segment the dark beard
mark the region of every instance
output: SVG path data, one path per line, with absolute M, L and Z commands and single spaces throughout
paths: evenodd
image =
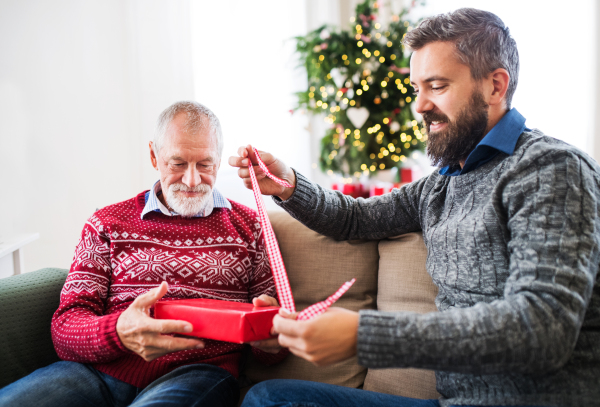
M 432 162 L 432 165 L 440 167 L 457 167 L 460 163 L 465 161 L 468 156 L 483 138 L 487 129 L 488 119 L 488 105 L 485 101 L 480 91 L 476 90 L 472 94 L 470 103 L 459 114 L 455 121 L 450 121 L 446 115 L 442 113 L 434 113 L 426 112 L 422 115 L 425 122 L 428 136 L 427 147 L 426 153 Z M 430 125 L 432 121 L 447 122 L 446 129 L 430 133 Z

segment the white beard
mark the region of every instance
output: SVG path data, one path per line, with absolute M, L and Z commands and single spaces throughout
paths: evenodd
M 166 194 L 166 200 L 171 209 L 183 217 L 191 217 L 198 214 L 200 212 L 206 207 L 210 199 L 212 199 L 212 188 L 206 184 L 200 184 L 193 188 L 188 187 L 182 183 L 176 183 L 170 185 Z M 175 192 L 177 191 L 199 192 L 203 195 L 196 197 L 186 197 Z

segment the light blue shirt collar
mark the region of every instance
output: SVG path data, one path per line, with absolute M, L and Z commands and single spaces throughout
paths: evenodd
M 160 212 L 167 216 L 178 216 L 177 212 L 169 211 L 158 198 L 158 192 L 161 191 L 161 185 L 159 180 L 154 185 L 145 195 L 145 206 L 141 214 L 143 220 L 145 215 L 151 212 Z M 213 187 L 212 194 L 213 199 L 209 201 L 206 207 L 199 213 L 192 217 L 206 217 L 210 215 L 214 208 L 226 208 L 230 210 L 232 209 L 230 202 L 217 190 Z
M 502 118 L 479 143 L 473 151 L 468 156 L 463 168 L 457 167 L 444 167 L 439 172 L 441 175 L 456 176 L 469 172 L 488 162 L 500 152 L 510 155 L 514 152 L 517 142 L 520 136 L 526 128 L 525 123 L 526 120 L 514 107 L 502 117 Z

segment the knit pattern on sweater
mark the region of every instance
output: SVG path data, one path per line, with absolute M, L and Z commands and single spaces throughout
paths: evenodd
M 534 130 L 522 134 L 512 156 L 502 153 L 476 170 L 457 177 L 444 176 L 437 173 L 381 197 L 357 200 L 316 186 L 298 174 L 296 190 L 291 198 L 279 204 L 308 227 L 337 239 L 379 239 L 421 230 L 428 250 L 427 270 L 440 291 L 435 301 L 440 312 L 421 315 L 407 312 L 361 311 L 358 338 L 358 357 L 361 364 L 372 368 L 410 367 L 435 369 L 442 405 L 502 405 L 597 406 L 600 399 L 600 287 L 598 281 L 600 237 L 600 168 L 592 159 L 577 149 Z
M 57 353 L 62 360 L 93 364 L 96 369 L 142 389 L 156 379 L 182 365 L 200 363 L 216 365 L 236 376 L 243 345 L 209 340 L 205 340 L 205 348 L 170 353 L 149 363 L 123 346 L 116 332 L 116 320 L 134 299 L 165 281 L 170 285 L 163 300 L 191 298 L 206 298 L 242 302 L 248 302 L 262 294 L 277 297 L 257 212 L 231 201 L 232 209 L 216 208 L 210 216 L 198 218 L 169 217 L 157 212 L 149 213 L 143 221 L 140 216 L 145 203 L 144 192 L 137 197 L 99 210 L 86 222 L 76 249 L 71 268 L 61 294 L 60 306 L 52 318 L 52 336 Z M 255 355 L 264 362 L 273 363 L 282 359 L 286 354 L 270 355 L 253 348 Z

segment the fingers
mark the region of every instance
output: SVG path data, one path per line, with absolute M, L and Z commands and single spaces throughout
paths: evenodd
M 283 308 L 282 307 L 279 311 L 278 315 L 284 318 L 295 320 L 297 319 L 298 313 L 290 313 L 287 309 Z
M 146 309 L 152 306 L 166 294 L 168 290 L 168 284 L 163 281 L 159 286 L 154 288 L 150 290 L 146 293 L 137 297 L 132 304 L 133 305 L 140 308 Z
M 198 339 L 184 338 L 168 336 L 164 335 L 156 336 L 156 339 L 151 346 L 155 347 L 158 350 L 162 350 L 165 354 L 178 351 L 192 349 L 201 349 L 205 346 L 204 342 Z
M 248 157 L 249 155 L 249 151 L 253 151 L 251 144 L 239 147 L 237 151 L 238 156 L 233 156 L 229 157 L 228 162 L 230 166 L 243 168 L 248 166 L 249 161 Z
M 177 320 L 164 320 L 150 319 L 146 322 L 148 322 L 147 331 L 159 333 L 163 334 L 178 333 L 189 333 L 193 331 L 193 326 L 189 322 Z
M 273 339 L 269 339 L 260 341 L 251 342 L 250 345 L 262 351 L 269 353 L 278 353 L 281 349 L 281 347 L 278 342 L 277 338 L 271 338 Z
M 274 317 L 273 322 L 273 331 L 278 334 L 282 334 L 293 337 L 297 337 L 303 334 L 305 328 L 306 322 L 302 321 L 297 321 L 289 317 L 295 314 L 288 314 L 288 316 L 284 317 L 280 314 L 279 314 Z
M 256 307 L 275 306 L 279 306 L 279 305 L 276 299 L 265 294 L 262 294 L 262 295 L 253 299 L 253 305 Z

